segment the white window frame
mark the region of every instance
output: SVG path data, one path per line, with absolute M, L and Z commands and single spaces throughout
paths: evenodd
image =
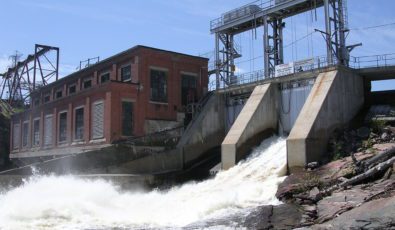
M 53 146 L 53 124 L 54 126 L 53 118 L 53 114 L 47 114 L 46 116 L 45 114 L 44 121 L 48 121 L 47 120 L 47 118 L 51 118 L 52 119 L 51 128 L 51 143 L 47 144 L 46 141 L 45 136 L 46 138 L 46 132 L 45 134 L 46 127 L 46 123 L 44 122 L 44 127 L 43 134 L 44 132 L 43 141 L 44 139 L 43 144 L 43 146 L 48 147 Z
M 151 104 L 168 105 L 169 101 L 169 81 L 170 77 L 169 70 L 168 68 L 159 67 L 155 66 L 149 66 L 149 83 L 150 81 L 149 103 Z M 166 72 L 166 85 L 167 89 L 166 90 L 167 96 L 167 100 L 166 102 L 156 101 L 152 100 L 151 96 L 152 94 L 151 89 L 152 91 L 151 74 L 151 70 L 157 71 L 161 71 Z
M 91 134 L 92 132 L 91 140 L 95 140 L 104 138 L 105 122 L 105 105 L 104 100 L 98 100 L 92 103 L 91 116 Z M 94 137 L 94 131 L 93 133 L 94 126 L 93 121 L 94 123 L 94 116 L 95 116 L 93 107 L 99 104 L 102 104 L 103 106 L 103 125 L 102 123 L 103 129 L 103 133 L 101 137 Z
M 57 130 L 58 130 L 57 136 L 56 139 L 57 137 L 57 141 L 60 145 L 61 144 L 67 143 L 68 139 L 67 137 L 68 135 L 67 133 L 68 129 L 67 131 L 68 122 L 67 124 L 68 120 L 68 110 L 61 110 L 63 111 L 59 111 L 58 114 L 57 122 L 58 124 Z M 60 141 L 60 115 L 66 113 L 66 140 Z
M 73 135 L 73 141 L 75 142 L 79 142 L 84 141 L 85 127 L 85 111 L 86 113 L 85 108 L 85 106 L 83 105 L 81 106 L 75 107 L 73 111 L 73 118 L 74 116 L 73 123 L 73 132 L 72 137 Z M 82 111 L 84 111 L 83 116 L 83 127 L 84 131 L 83 132 L 82 139 L 77 139 L 76 136 L 76 128 L 77 130 L 76 121 L 76 110 L 81 109 L 81 108 L 85 109 Z
M 23 120 L 22 127 L 22 141 L 21 145 L 22 143 L 22 148 L 26 149 L 27 148 L 29 147 L 29 136 L 30 126 L 29 122 L 30 124 L 29 120 L 25 120 L 24 122 Z M 26 145 L 24 144 L 24 140 L 25 128 L 24 130 L 25 124 L 27 124 L 27 131 L 26 136 L 27 134 L 26 139 Z
M 68 84 L 67 91 L 67 95 L 70 96 L 68 95 L 73 95 L 77 93 L 77 83 L 73 83 L 69 85 Z M 74 93 L 70 93 L 70 88 L 74 86 L 75 88 L 75 92 Z
M 32 128 L 32 145 L 33 147 L 37 147 L 40 146 L 41 142 L 41 134 L 40 129 L 41 123 L 40 125 L 41 121 L 41 118 L 39 117 L 37 117 L 33 119 Z M 35 133 L 34 131 L 35 127 L 34 125 L 37 120 L 39 121 L 38 134 L 38 144 L 35 144 Z
M 14 123 L 13 126 L 13 141 L 12 145 L 15 150 L 19 149 L 21 144 L 21 124 L 19 121 L 18 123 Z M 17 133 L 15 132 L 17 129 Z M 17 127 L 19 128 L 16 128 Z
M 60 88 L 56 90 L 54 94 L 56 94 L 54 96 L 55 100 L 60 99 L 64 96 L 63 92 L 63 88 Z M 62 95 L 59 97 L 57 97 L 58 92 L 61 92 Z
M 43 94 L 43 104 L 51 102 L 51 92 L 47 92 Z M 45 101 L 45 99 L 48 95 L 49 99 L 48 101 Z
M 102 81 L 102 76 L 108 74 L 109 74 L 109 80 L 106 82 L 110 82 L 111 80 L 111 71 L 107 71 L 100 73 L 99 80 L 100 84 L 104 83 Z
M 121 66 L 120 67 L 119 71 L 120 81 L 125 82 L 132 82 L 132 63 L 127 63 L 129 64 L 125 64 Z M 126 67 L 130 66 L 128 67 L 130 67 L 130 78 L 126 79 L 122 79 L 122 69 Z
M 93 78 L 92 77 L 88 77 L 84 79 L 83 79 L 81 88 L 84 90 L 87 90 L 93 87 Z M 90 87 L 86 88 L 85 87 L 85 82 L 89 82 L 87 81 L 91 81 L 91 83 Z

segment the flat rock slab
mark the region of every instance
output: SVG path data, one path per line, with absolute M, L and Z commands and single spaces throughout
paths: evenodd
M 317 223 L 322 223 L 328 220 L 332 219 L 338 215 L 349 210 L 353 208 L 357 205 L 361 203 L 368 197 L 370 193 L 361 189 L 351 189 L 353 190 L 348 190 L 334 193 L 330 196 L 325 198 L 318 202 L 317 207 L 317 212 L 318 216 Z
M 384 194 L 387 190 L 392 190 L 395 184 L 395 180 L 385 180 L 387 181 L 379 182 L 374 184 L 362 185 L 354 186 L 352 189 L 335 192 L 330 196 L 326 197 L 317 203 L 317 213 L 318 217 L 315 223 L 323 223 L 334 218 L 339 215 L 352 209 L 359 206 L 365 202 L 375 198 L 379 197 L 380 194 Z
M 373 148 L 379 151 L 385 151 L 390 149 L 394 147 L 395 147 L 395 143 L 380 143 L 382 144 L 377 144 L 373 145 Z
M 252 229 L 293 229 L 299 226 L 302 218 L 301 210 L 298 206 L 290 204 L 280 204 L 282 205 L 274 206 L 270 205 L 257 207 L 246 210 L 221 218 L 212 219 L 194 223 L 185 227 L 185 229 L 204 229 L 210 227 L 210 229 L 221 229 L 226 228 L 237 229 L 241 228 Z
M 318 230 L 325 229 L 395 229 L 395 198 L 393 195 L 392 197 L 375 200 L 362 204 L 362 205 L 342 214 L 338 217 L 323 224 L 315 225 L 309 227 L 308 229 Z

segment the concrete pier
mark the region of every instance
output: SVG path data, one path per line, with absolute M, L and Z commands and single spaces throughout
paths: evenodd
M 221 151 L 222 169 L 227 169 L 233 166 L 241 159 L 256 145 L 276 129 L 278 117 L 276 104 L 278 96 L 278 88 L 276 83 L 268 83 L 266 84 L 256 86 L 244 107 L 224 139 L 221 146 Z
M 201 112 L 193 119 L 183 134 L 182 137 L 177 145 L 177 149 L 182 155 L 184 168 L 188 167 L 200 160 L 206 152 L 213 148 L 220 146 L 225 136 L 225 131 L 224 114 L 225 104 L 223 95 L 215 93 L 208 100 L 203 107 Z
M 328 139 L 335 128 L 341 127 L 345 125 L 358 113 L 364 102 L 364 87 L 362 77 L 348 69 L 340 68 L 338 70 L 322 73 L 318 76 L 312 89 L 305 103 L 287 140 L 288 165 L 291 170 L 298 167 L 304 167 L 307 163 L 320 160 L 326 152 Z

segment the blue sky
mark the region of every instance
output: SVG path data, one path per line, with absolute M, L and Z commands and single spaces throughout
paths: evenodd
M 196 55 L 213 52 L 214 40 L 209 31 L 209 22 L 223 13 L 252 1 L 210 0 L 168 0 L 164 1 L 156 0 L 112 0 L 65 0 L 61 1 L 45 0 L 16 0 L 10 1 L 0 0 L 0 6 L 2 10 L 0 17 L 1 26 L 0 39 L 0 72 L 4 72 L 9 62 L 8 57 L 16 50 L 25 55 L 34 53 L 34 43 L 45 44 L 60 47 L 60 65 L 61 75 L 66 75 L 74 71 L 79 64 L 80 60 L 98 56 L 102 59 L 139 44 Z M 318 9 L 318 21 L 311 20 L 311 12 L 306 13 L 286 20 L 285 44 L 291 44 L 286 50 L 286 61 L 297 60 L 314 56 L 325 55 L 323 41 L 319 34 L 314 34 L 296 43 L 294 42 L 316 28 L 323 29 L 322 9 Z M 349 18 L 349 28 L 361 28 L 395 22 L 395 0 L 348 0 Z M 352 30 L 348 38 L 349 44 L 362 42 L 363 46 L 356 49 L 352 56 L 371 55 L 389 53 L 395 53 L 395 25 L 372 29 Z M 235 38 L 242 46 L 243 57 L 237 62 L 241 62 L 238 67 L 239 73 L 252 71 L 260 69 L 262 61 L 259 57 L 262 53 L 261 29 L 257 29 L 257 39 L 249 32 L 240 35 Z M 374 89 L 395 89 L 395 82 L 383 82 L 374 85 Z

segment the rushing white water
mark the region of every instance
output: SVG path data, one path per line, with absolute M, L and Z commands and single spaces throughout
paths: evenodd
M 213 178 L 199 183 L 190 183 L 165 191 L 135 192 L 121 192 L 116 186 L 102 180 L 88 180 L 70 176 L 49 176 L 35 177 L 26 182 L 21 186 L 0 195 L 0 229 L 105 229 L 113 227 L 137 228 L 162 227 L 180 227 L 198 221 L 210 218 L 223 217 L 236 211 L 261 205 L 276 205 L 280 203 L 275 197 L 278 184 L 284 179 L 286 162 L 286 147 L 284 138 L 273 137 L 264 141 L 260 146 L 255 149 L 249 158 L 228 170 L 220 172 Z

